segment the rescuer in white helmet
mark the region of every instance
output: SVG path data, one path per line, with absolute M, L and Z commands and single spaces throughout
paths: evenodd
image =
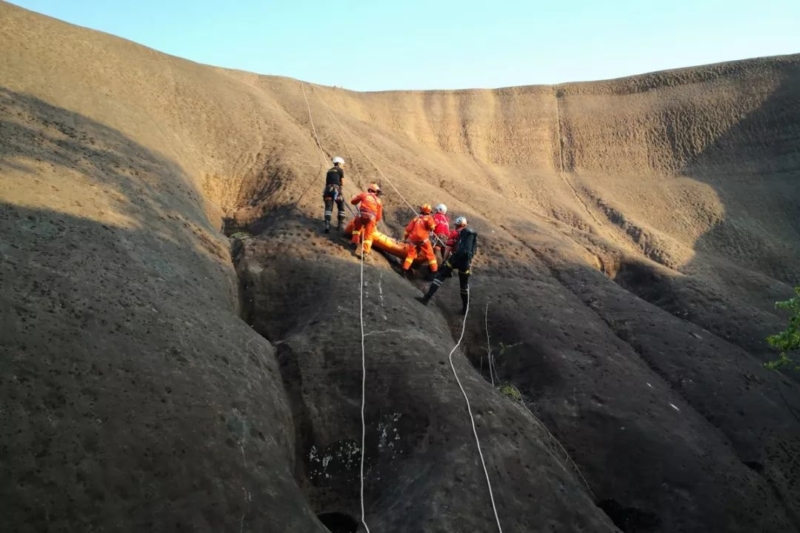
M 467 221 L 465 217 L 461 216 L 455 220 L 455 229 L 452 235 L 452 252 L 443 267 L 439 270 L 425 295 L 416 299 L 426 306 L 430 300 L 442 284 L 451 274 L 454 269 L 458 271 L 462 304 L 461 314 L 465 314 L 468 308 L 469 294 L 469 278 L 471 274 L 471 261 L 477 250 L 477 232 L 467 226 Z
M 449 237 L 450 230 L 449 227 L 449 220 L 446 214 L 447 212 L 447 206 L 441 203 L 436 206 L 433 218 L 436 224 L 434 231 L 434 252 L 438 252 L 441 257 L 441 263 L 443 264 L 446 259 L 446 243 Z

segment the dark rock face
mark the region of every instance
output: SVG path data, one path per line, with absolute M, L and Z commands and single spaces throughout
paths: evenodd
M 482 279 L 481 291 L 492 298 L 489 323 L 494 338 L 508 346 L 497 364 L 498 379 L 515 384 L 530 407 L 570 450 L 609 516 L 622 531 L 793 531 L 795 516 L 782 505 L 796 495 L 796 483 L 783 472 L 793 472 L 792 458 L 797 445 L 796 419 L 781 399 L 779 376 L 766 371 L 747 353 L 640 300 L 636 300 L 598 272 L 583 268 L 554 267 L 555 284 L 547 273 L 530 291 L 504 288 L 504 280 Z M 486 355 L 478 344 L 482 336 L 475 333 L 468 344 L 473 362 Z M 757 472 L 745 463 L 754 460 L 772 465 Z M 797 402 L 796 392 L 789 387 L 790 401 Z
M 37 197 L 51 208 L 25 207 L 31 198 L 23 187 L 6 191 L 0 204 L 0 501 L 4 531 L 237 531 L 246 523 L 253 531 L 323 531 L 293 480 L 292 422 L 273 348 L 238 318 L 236 283 L 226 247 L 213 233 L 197 203 L 185 198 L 178 169 L 125 136 L 77 115 L 33 99 L 0 92 L 3 172 L 19 158 L 40 165 L 25 178 L 46 184 L 47 195 Z M 123 218 L 115 219 L 102 212 L 103 194 L 117 195 L 125 205 Z M 79 138 L 96 139 L 91 147 L 57 138 L 59 127 Z M 68 213 L 77 204 L 83 204 L 82 217 Z M 82 178 L 105 192 L 80 187 Z
M 448 325 L 435 307 L 425 308 L 413 299 L 419 290 L 404 281 L 379 257 L 364 267 L 364 306 L 366 369 L 366 437 L 365 492 L 366 522 L 373 531 L 491 531 L 497 527 L 465 404 L 448 362 L 448 355 L 461 324 Z M 308 254 L 306 242 L 293 244 L 282 237 L 301 230 L 304 222 L 286 218 L 243 246 L 238 262 L 246 313 L 255 329 L 274 343 L 294 417 L 296 445 L 296 478 L 315 509 L 360 517 L 361 384 L 362 379 L 359 308 L 359 264 L 325 252 L 340 245 L 329 241 L 319 242 L 320 252 Z M 563 460 L 547 446 L 546 434 L 524 407 L 492 389 L 459 352 L 453 359 L 471 402 L 501 522 L 506 531 L 532 531 L 544 523 L 552 531 L 615 531 L 611 521 L 592 501 L 585 488 Z
M 800 56 L 763 59 L 594 83 L 479 91 L 361 94 L 308 86 L 309 108 L 297 81 L 204 67 L 0 3 L 0 395 L 0 513 L 3 531 L 191 531 L 362 532 L 360 487 L 363 447 L 365 519 L 372 531 L 494 531 L 495 518 L 468 411 L 447 359 L 462 330 L 457 280 L 448 280 L 427 308 L 414 301 L 427 284 L 403 279 L 380 254 L 364 266 L 363 305 L 366 382 L 362 383 L 360 265 L 338 236 L 320 234 L 320 178 L 325 169 L 308 118 L 313 112 L 321 146 L 348 158 L 348 192 L 376 178 L 364 155 L 372 154 L 412 203 L 446 201 L 454 215 L 465 214 L 480 234 L 464 341 L 452 358 L 470 401 L 503 531 L 747 533 L 800 532 L 800 391 L 796 374 L 766 372 L 761 363 L 774 356 L 762 339 L 785 323 L 771 306 L 800 282 Z M 389 191 L 385 230 L 396 235 L 411 216 L 401 198 Z M 361 389 L 366 393 L 362 447 Z

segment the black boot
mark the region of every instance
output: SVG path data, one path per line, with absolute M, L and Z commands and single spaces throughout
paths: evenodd
M 326 220 L 324 224 L 324 233 L 330 233 L 330 222 Z
M 344 221 L 343 217 L 338 219 L 337 230 L 340 231 L 340 232 L 344 230 Z
M 436 283 L 432 283 L 429 288 L 427 292 L 424 296 L 420 297 L 416 297 L 416 299 L 425 305 L 428 305 L 428 303 L 433 296 L 435 294 L 439 287 Z
M 468 302 L 468 294 L 462 292 L 461 294 L 462 304 L 461 314 L 466 314 L 467 310 Z

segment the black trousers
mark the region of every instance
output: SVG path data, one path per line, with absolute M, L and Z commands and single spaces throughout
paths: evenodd
M 324 219 L 326 226 L 330 224 L 334 203 L 336 203 L 339 226 L 342 226 L 346 217 L 344 201 L 340 187 L 336 186 L 327 186 L 323 193 L 324 205 L 325 203 Z
M 462 304 L 466 307 L 468 299 L 469 289 L 469 279 L 471 275 L 469 261 L 467 258 L 460 258 L 456 257 L 448 260 L 440 269 L 435 276 L 433 281 L 430 286 L 426 297 L 431 298 L 448 277 L 449 278 L 454 270 L 458 271 Z

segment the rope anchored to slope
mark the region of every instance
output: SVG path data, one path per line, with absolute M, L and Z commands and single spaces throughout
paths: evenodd
M 362 433 L 360 471 L 360 489 L 361 521 L 368 533 L 370 531 L 365 520 L 364 489 L 365 446 L 366 434 L 365 411 L 366 383 L 366 367 L 365 340 L 363 308 L 364 280 L 363 276 L 364 254 L 363 240 L 360 244 L 361 248 L 360 269 L 360 319 L 362 366 L 362 386 L 361 413 Z M 461 382 L 455 367 L 453 356 L 462 343 L 466 327 L 466 322 L 469 314 L 470 292 L 468 288 L 467 293 L 467 300 L 461 332 L 458 340 L 448 356 L 450 366 L 457 383 L 465 400 L 477 448 L 487 485 L 494 516 L 500 533 L 502 533 L 502 528 L 494 498 L 492 486 L 482 451 L 475 421 L 468 396 Z M 417 210 L 408 202 L 393 183 L 367 154 L 351 134 L 346 130 L 341 122 L 330 110 L 328 105 L 317 95 L 327 110 L 329 115 L 335 120 L 342 130 L 346 131 L 353 142 L 362 154 L 373 166 L 376 170 L 390 185 L 407 206 L 416 214 Z M 310 106 L 306 97 L 309 116 L 311 116 Z M 317 139 L 317 145 L 321 148 Z
M 471 408 L 470 401 L 457 373 L 453 360 L 453 355 L 460 346 L 464 336 L 465 332 L 466 323 L 469 311 L 470 301 L 470 290 L 467 288 L 467 303 L 460 336 L 456 344 L 450 352 L 448 358 L 451 369 L 459 387 L 464 397 L 467 407 L 477 448 L 484 473 L 495 518 L 499 532 L 502 533 L 502 528 L 499 517 L 493 494 L 493 490 L 484 458 L 481 448 L 474 417 Z
M 306 105 L 310 123 L 312 128 L 313 136 L 314 134 L 315 143 L 319 150 L 322 156 L 324 162 L 328 162 L 328 156 L 322 147 L 317 134 L 313 119 L 309 102 L 306 95 L 305 88 L 305 84 L 302 82 L 300 82 L 303 96 Z M 349 203 L 344 202 L 344 204 L 348 209 L 350 211 L 351 215 L 355 217 L 356 213 Z M 342 190 L 344 189 L 344 185 L 342 185 Z
M 359 313 L 360 317 L 361 346 L 362 366 L 362 386 L 361 409 L 361 420 L 362 430 L 361 447 L 360 470 L 360 491 L 361 521 L 365 528 L 367 533 L 371 533 L 366 523 L 365 518 L 364 489 L 365 442 L 366 436 L 365 409 L 366 385 L 366 370 L 365 339 L 363 310 L 364 276 L 364 245 L 362 239 L 361 244 L 360 277 L 360 309 Z

